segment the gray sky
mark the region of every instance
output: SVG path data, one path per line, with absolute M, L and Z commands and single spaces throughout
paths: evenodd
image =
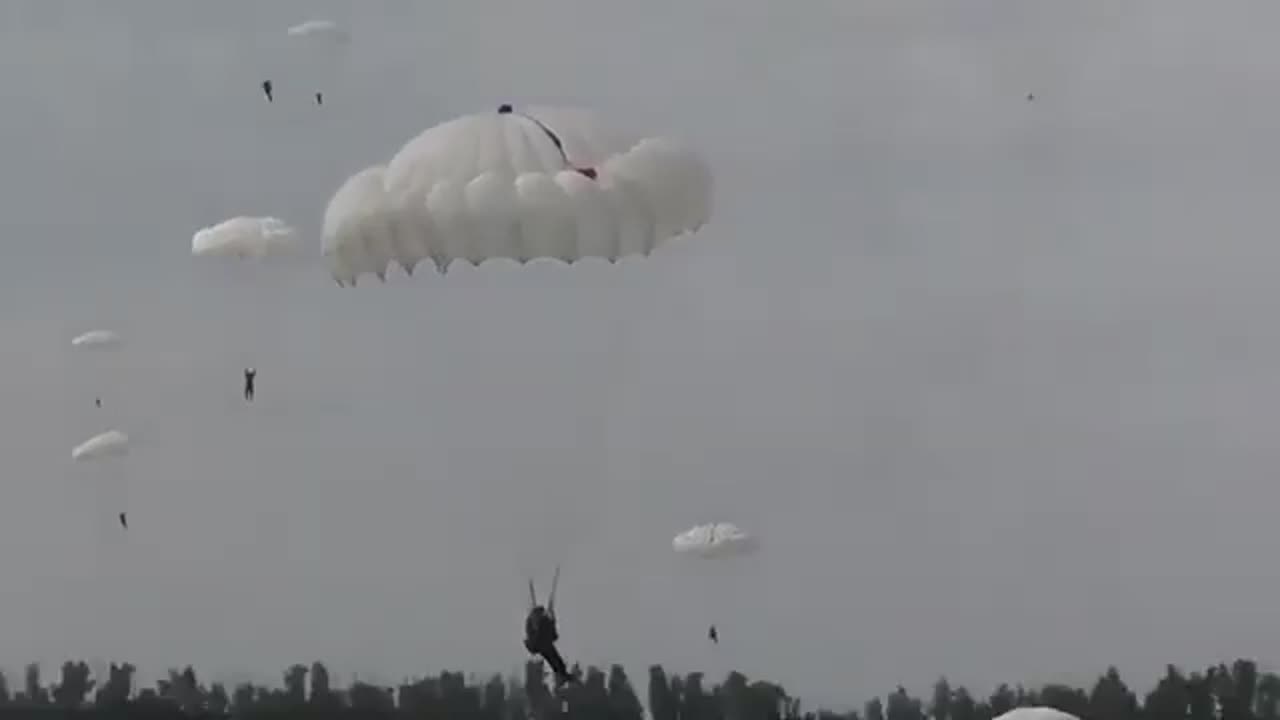
M 986 691 L 995 681 L 1081 681 L 1113 661 L 1145 683 L 1165 664 L 1272 652 L 1280 641 L 1273 545 L 1280 353 L 1273 226 L 1277 182 L 1274 3 L 1176 0 L 766 2 L 585 1 L 94 3 L 16 0 L 0 5 L 0 201 L 6 260 L 0 267 L 6 501 L 0 504 L 0 635 L 7 668 L 31 659 L 127 658 L 152 671 L 191 661 L 208 674 L 275 679 L 285 663 L 315 660 L 389 681 L 450 666 L 486 672 L 518 665 L 524 574 L 564 561 L 564 650 L 572 659 L 766 675 L 818 702 L 859 702 L 900 682 L 921 691 L 940 672 Z M 379 161 L 430 124 L 502 103 L 585 103 L 640 131 L 683 134 L 703 149 L 718 175 L 716 215 L 702 234 L 623 270 L 498 269 L 339 290 L 318 264 L 276 273 L 233 273 L 191 261 L 190 233 L 234 214 L 280 214 L 316 238 L 324 205 L 347 174 Z M 356 41 L 320 110 L 280 56 L 284 27 L 317 16 L 348 24 Z M 754 563 L 692 568 L 669 552 L 672 534 L 716 518 L 737 521 L 766 539 Z M 136 436 L 135 454 L 118 468 L 72 465 L 70 447 L 113 424 Z M 71 354 L 68 339 L 99 325 L 125 332 L 129 350 L 112 357 Z M 239 371 L 249 362 L 260 368 L 258 402 L 239 401 Z M 256 84 L 270 72 L 280 100 L 264 104 Z M 702 634 L 714 619 L 725 641 L 710 649 Z M 127 504 L 133 529 L 120 533 L 113 516 Z

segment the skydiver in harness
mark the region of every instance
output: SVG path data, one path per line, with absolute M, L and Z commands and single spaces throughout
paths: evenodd
M 273 101 L 273 85 L 271 80 L 267 79 L 261 83 L 261 87 L 265 96 L 269 103 Z
M 525 622 L 525 646 L 529 653 L 541 656 L 554 672 L 557 687 L 575 682 L 575 678 L 568 672 L 566 663 L 554 644 L 559 638 L 554 607 L 555 595 L 560 569 L 557 565 L 553 579 L 553 583 L 546 608 L 538 603 L 533 581 L 529 580 L 530 609 Z
M 244 371 L 244 397 L 246 401 L 250 401 L 254 400 L 255 390 L 256 369 L 247 367 Z

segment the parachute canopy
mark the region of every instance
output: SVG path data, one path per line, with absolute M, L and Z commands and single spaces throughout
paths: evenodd
M 74 338 L 71 342 L 73 347 L 88 349 L 104 349 L 118 347 L 122 341 L 120 336 L 114 331 L 102 329 L 86 332 Z
M 300 250 L 296 230 L 280 219 L 272 217 L 255 217 L 239 216 L 197 231 L 192 238 L 192 253 L 196 256 L 214 256 L 248 258 L 263 258 L 271 256 L 292 254 Z
M 523 262 L 538 258 L 554 258 L 569 263 L 591 256 L 613 261 L 632 254 L 647 254 L 666 239 L 698 230 L 710 217 L 713 189 L 712 171 L 696 153 L 671 138 L 636 139 L 608 130 L 587 111 L 569 108 L 532 108 L 521 112 L 506 104 L 497 111 L 467 115 L 430 128 L 406 144 L 386 165 L 372 166 L 350 177 L 330 199 L 323 222 L 323 254 L 337 283 L 352 286 L 360 275 L 371 272 L 384 280 L 387 267 L 394 261 L 410 274 L 418 263 L 429 258 L 438 272 L 445 272 L 454 259 L 476 264 L 498 257 Z
M 127 456 L 129 447 L 129 438 L 125 433 L 115 430 L 111 430 L 92 437 L 72 450 L 72 459 L 78 461 L 87 461 L 102 458 Z
M 673 549 L 678 553 L 695 555 L 705 557 L 717 557 L 750 554 L 757 549 L 758 543 L 753 537 L 732 523 L 725 522 L 699 525 L 677 535 L 672 541 Z
M 335 22 L 322 19 L 313 19 L 298 24 L 288 28 L 287 33 L 292 38 L 328 42 L 338 44 L 345 44 L 350 41 L 350 33 Z
M 999 716 L 994 720 L 1081 720 L 1076 716 L 1051 707 L 1039 706 L 1037 707 L 1018 707 Z

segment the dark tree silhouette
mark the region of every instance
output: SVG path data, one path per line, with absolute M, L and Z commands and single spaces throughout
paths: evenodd
M 233 717 L 244 720 L 421 718 L 428 720 L 644 720 L 647 711 L 623 667 L 574 669 L 582 683 L 554 694 L 545 682 L 542 662 L 528 662 L 523 679 L 475 678 L 449 671 L 404 682 L 394 689 L 358 682 L 345 690 L 332 687 L 330 673 L 322 663 L 292 665 L 281 674 L 282 685 L 273 689 L 241 683 L 230 696 L 222 685 L 202 686 L 193 667 L 171 670 L 153 687 L 134 691 L 134 666 L 111 663 L 102 677 L 95 678 L 86 662 L 70 661 L 61 664 L 58 682 L 45 687 L 38 664 L 26 666 L 22 691 L 10 696 L 7 679 L 0 673 L 0 720 L 83 717 L 165 720 Z M 1085 689 L 1055 683 L 1036 688 L 1002 683 L 985 701 L 977 701 L 967 688 L 952 685 L 944 676 L 935 683 L 927 703 L 901 688 L 865 703 L 863 712 L 803 711 L 800 702 L 779 685 L 731 671 L 720 684 L 710 685 L 701 673 L 671 674 L 656 664 L 648 669 L 648 714 L 655 720 L 990 720 L 1018 706 L 1055 707 L 1085 720 L 1280 720 L 1280 676 L 1260 670 L 1253 660 L 1237 660 L 1187 674 L 1172 665 L 1141 700 L 1111 667 Z
M 95 682 L 91 677 L 91 671 L 87 664 L 83 661 L 76 663 L 68 661 L 62 664 L 60 682 L 52 688 L 52 696 L 54 703 L 63 708 L 79 708 L 87 702 L 90 693 L 95 686 Z

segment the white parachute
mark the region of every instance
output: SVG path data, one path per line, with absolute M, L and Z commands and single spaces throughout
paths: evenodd
M 448 272 L 454 261 L 475 266 L 493 259 L 513 264 L 548 258 L 571 264 L 593 257 L 613 263 L 629 255 L 648 254 L 668 239 L 698 231 L 711 217 L 714 178 L 708 165 L 691 149 L 669 137 L 650 137 L 612 129 L 587 109 L 501 106 L 494 111 L 465 115 L 431 127 L 406 143 L 388 162 L 360 170 L 345 181 L 328 202 L 322 225 L 322 254 L 334 280 L 342 287 L 354 286 L 362 275 L 371 274 L 382 280 L 393 263 L 409 274 L 425 260 L 439 273 Z M 586 400 L 572 412 L 576 452 L 554 454 L 565 467 L 541 474 L 548 480 L 520 484 L 530 495 L 524 515 L 531 522 L 518 564 L 527 572 L 585 546 L 584 536 L 605 523 L 600 513 L 580 510 L 606 500 L 588 502 L 559 479 L 592 476 L 591 493 L 609 493 L 609 421 L 620 386 L 614 373 L 585 373 L 582 358 L 620 372 L 629 358 L 624 348 L 630 326 L 625 308 L 617 307 L 597 329 L 580 334 L 591 348 L 566 351 L 557 377 L 543 377 L 545 387 L 562 380 L 580 387 L 598 374 L 599 386 L 577 393 Z M 608 283 L 585 304 L 595 308 L 615 302 L 617 283 Z M 494 372 L 514 376 L 527 371 L 519 352 L 511 352 L 511 361 Z
M 96 329 L 81 334 L 70 340 L 73 351 L 100 355 L 80 370 L 84 375 L 83 391 L 90 392 L 95 396 L 97 405 L 101 407 L 104 390 L 113 387 L 116 381 L 115 372 L 119 371 L 118 360 L 102 356 L 111 354 L 123 345 L 123 339 L 117 332 L 105 329 Z
M 120 430 L 108 430 L 92 437 L 78 445 L 71 452 L 72 460 L 78 463 L 89 463 L 101 477 L 93 483 L 93 491 L 103 509 L 110 508 L 112 514 L 119 513 L 121 523 L 125 525 L 128 503 L 128 476 L 125 458 L 130 454 L 130 437 Z
M 122 337 L 117 333 L 110 330 L 101 329 L 86 332 L 72 339 L 71 343 L 73 347 L 85 349 L 113 349 L 119 347 L 122 343 Z
M 756 539 L 732 523 L 725 522 L 699 525 L 677 535 L 672 540 L 673 549 L 679 553 L 711 558 L 750 554 L 758 550 L 758 543 Z
M 287 34 L 292 37 L 301 39 L 305 38 L 320 41 L 324 41 L 335 44 L 345 44 L 350 42 L 350 33 L 335 22 L 321 19 L 313 19 L 294 25 L 287 30 Z
M 1018 707 L 999 716 L 994 720 L 1080 720 L 1077 716 L 1051 707 L 1038 706 L 1036 707 Z
M 322 250 L 334 279 L 342 286 L 354 285 L 361 274 L 372 273 L 384 280 L 387 267 L 394 262 L 411 274 L 418 263 L 428 259 L 443 273 L 455 259 L 477 264 L 499 257 L 523 263 L 538 258 L 556 258 L 569 264 L 591 256 L 613 261 L 629 255 L 647 254 L 669 238 L 696 231 L 710 218 L 713 190 L 712 172 L 700 157 L 674 139 L 659 137 L 640 139 L 608 130 L 590 113 L 581 109 L 537 107 L 518 112 L 506 104 L 497 111 L 464 116 L 430 128 L 406 144 L 386 165 L 373 166 L 351 176 L 332 197 L 324 214 Z
M 192 257 L 211 266 L 210 272 L 228 292 L 225 298 L 227 309 L 234 318 L 235 333 L 226 333 L 226 340 L 244 354 L 239 358 L 239 364 L 249 366 L 263 363 L 259 353 L 270 352 L 280 341 L 280 315 L 286 295 L 280 287 L 282 276 L 287 267 L 300 262 L 303 257 L 297 231 L 284 221 L 274 217 L 238 216 L 199 230 L 191 238 Z
M 344 63 L 351 40 L 350 32 L 332 20 L 315 19 L 302 22 L 287 29 L 286 34 L 290 46 L 288 50 L 293 70 L 289 72 L 290 79 L 306 85 L 311 93 L 324 93 L 334 81 Z
M 198 257 L 233 257 L 241 259 L 260 259 L 297 254 L 300 250 L 297 231 L 282 220 L 274 217 L 260 217 L 238 216 L 199 230 L 192 237 L 192 254 Z
M 94 436 L 72 449 L 72 459 L 78 461 L 86 461 L 102 459 L 123 457 L 129 454 L 129 437 L 123 432 L 116 430 L 110 430 Z
M 702 615 L 709 623 L 713 617 L 722 622 L 731 619 L 735 613 L 735 599 L 746 596 L 744 584 L 750 581 L 756 563 L 749 561 L 759 547 L 757 539 L 733 523 L 719 522 L 698 525 L 676 535 L 672 541 L 673 550 L 678 554 L 696 559 L 696 561 L 681 564 L 688 575 L 684 581 L 691 590 L 690 603 L 701 610 L 694 615 Z M 711 628 L 718 624 L 712 621 Z

